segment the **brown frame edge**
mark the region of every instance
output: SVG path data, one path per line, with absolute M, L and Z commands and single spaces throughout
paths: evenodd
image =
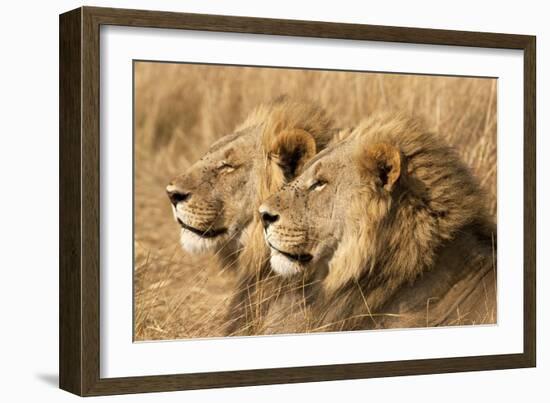
M 533 36 L 366 25 L 242 17 L 86 7 L 82 7 L 60 15 L 60 272 L 59 276 L 60 322 L 59 360 L 60 364 L 60 388 L 81 396 L 100 395 L 305 382 L 532 367 L 536 365 L 536 202 L 536 40 Z M 100 378 L 99 341 L 99 72 L 99 25 L 115 25 L 327 38 L 516 49 L 524 50 L 524 353 L 516 354 L 302 367 L 120 378 Z

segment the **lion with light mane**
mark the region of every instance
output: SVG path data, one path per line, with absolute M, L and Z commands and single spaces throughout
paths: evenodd
M 305 282 L 316 282 L 309 308 L 314 321 L 307 331 L 318 331 L 492 323 L 496 323 L 496 227 L 488 214 L 483 193 L 474 177 L 452 148 L 430 133 L 418 121 L 399 116 L 380 114 L 367 119 L 358 126 L 348 138 L 321 152 L 306 164 L 302 174 L 264 202 L 259 210 L 265 227 L 265 239 L 271 250 L 270 267 L 282 276 L 306 278 Z
M 208 152 L 185 172 L 171 181 L 166 188 L 171 204 L 175 219 L 181 226 L 180 240 L 181 246 L 190 253 L 214 253 L 219 256 L 223 267 L 237 269 L 239 287 L 230 305 L 228 317 L 229 324 L 227 332 L 231 334 L 247 327 L 252 318 L 252 306 L 259 307 L 260 290 L 269 287 L 272 294 L 276 291 L 275 283 L 269 281 L 270 273 L 265 267 L 270 254 L 263 240 L 263 233 L 256 212 L 262 201 L 296 176 L 308 160 L 325 147 L 340 132 L 334 128 L 333 120 L 319 107 L 309 102 L 301 102 L 281 97 L 272 102 L 264 104 L 255 109 L 234 132 L 221 138 L 209 148 Z

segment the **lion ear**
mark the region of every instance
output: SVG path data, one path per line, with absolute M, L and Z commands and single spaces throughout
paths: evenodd
M 296 177 L 299 173 L 304 164 L 316 154 L 316 145 L 313 136 L 309 133 L 300 129 L 288 129 L 279 133 L 274 139 L 270 146 L 269 155 L 270 159 L 276 163 L 281 169 L 286 180 L 289 181 Z
M 367 173 L 376 177 L 382 187 L 388 191 L 392 191 L 395 185 L 402 174 L 402 156 L 400 150 L 396 147 L 386 143 L 378 143 L 367 146 L 361 159 L 362 167 L 366 173 Z

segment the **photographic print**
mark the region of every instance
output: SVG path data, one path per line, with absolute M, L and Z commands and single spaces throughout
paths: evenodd
M 486 78 L 156 62 L 134 61 L 134 341 L 408 328 L 497 324 L 497 240 L 496 236 L 497 144 L 497 78 Z
M 323 381 L 535 367 L 536 358 L 536 37 L 527 35 L 90 7 L 82 7 L 60 14 L 59 161 L 60 174 L 59 305 L 59 388 L 84 396 Z

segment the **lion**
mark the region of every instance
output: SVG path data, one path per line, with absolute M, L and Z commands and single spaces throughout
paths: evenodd
M 265 230 L 265 240 L 270 249 L 270 264 L 273 271 L 286 278 L 298 277 L 307 283 L 315 283 L 307 302 L 313 320 L 306 331 L 325 331 L 492 323 L 496 323 L 496 226 L 488 213 L 485 197 L 473 175 L 453 150 L 437 136 L 427 131 L 420 121 L 403 116 L 381 113 L 367 118 L 344 140 L 320 152 L 306 164 L 301 175 L 269 198 L 260 206 L 259 211 Z
M 221 259 L 222 267 L 236 269 L 238 288 L 228 310 L 228 334 L 244 329 L 252 319 L 250 306 L 258 306 L 259 290 L 270 287 L 270 292 L 275 293 L 280 284 L 269 279 L 271 273 L 265 267 L 269 257 L 269 250 L 264 244 L 262 227 L 255 213 L 262 201 L 300 173 L 305 163 L 343 132 L 335 127 L 333 119 L 320 107 L 310 102 L 300 102 L 283 96 L 270 103 L 264 104 L 255 109 L 234 132 L 223 137 L 213 144 L 205 155 L 182 174 L 173 179 L 166 188 L 175 219 L 180 224 L 180 243 L 184 250 L 194 254 L 207 252 L 214 253 Z

